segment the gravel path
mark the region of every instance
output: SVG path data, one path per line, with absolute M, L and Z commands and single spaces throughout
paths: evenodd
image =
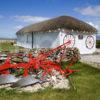
M 83 62 L 91 65 L 96 68 L 99 68 L 100 70 L 100 49 L 97 49 L 95 54 L 89 55 L 81 55 L 81 62 Z

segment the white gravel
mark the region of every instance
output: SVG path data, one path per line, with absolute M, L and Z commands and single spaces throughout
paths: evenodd
M 100 55 L 83 55 L 82 57 L 81 55 L 81 60 L 88 62 L 100 63 Z
M 97 48 L 96 53 L 89 55 L 81 55 L 81 62 L 83 62 L 91 65 L 96 68 L 99 68 L 100 70 L 100 49 L 98 49 Z
M 22 90 L 20 91 L 24 91 L 25 93 L 25 91 L 30 92 L 35 92 L 46 89 L 48 87 L 52 87 L 54 89 L 68 89 L 66 90 L 70 89 L 70 86 L 69 81 L 70 80 L 66 79 L 67 78 L 62 75 L 60 75 L 60 73 L 55 70 L 52 71 L 53 75 L 53 76 L 47 75 L 47 78 L 48 81 L 41 84 L 38 83 L 32 86 L 28 86 L 20 89 Z M 49 79 L 48 77 L 49 76 Z

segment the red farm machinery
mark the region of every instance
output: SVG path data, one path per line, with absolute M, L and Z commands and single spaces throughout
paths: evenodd
M 71 41 L 69 41 L 65 43 L 64 44 L 57 47 L 48 51 L 49 52 L 45 52 L 41 51 L 38 55 L 39 56 L 34 57 L 32 53 L 24 54 L 23 53 L 21 54 L 17 53 L 13 54 L 9 53 L 6 58 L 2 64 L 0 64 L 0 85 L 11 84 L 12 84 L 12 87 L 23 87 L 31 85 L 37 83 L 37 82 L 41 84 L 42 82 L 47 81 L 45 78 L 46 75 L 48 74 L 52 75 L 52 71 L 54 70 L 58 71 L 61 75 L 63 75 L 67 77 L 71 74 L 77 71 L 78 70 L 72 70 L 70 67 L 74 65 L 76 62 L 78 58 L 78 56 L 76 55 L 71 58 L 68 64 L 67 64 L 65 69 L 63 69 L 60 63 L 64 58 L 64 52 L 68 52 L 67 51 L 66 47 L 67 48 Z M 15 57 L 24 58 L 28 60 L 26 61 L 18 62 L 14 62 L 13 59 Z M 40 71 L 42 71 L 41 77 L 37 78 L 37 76 Z M 19 72 L 21 71 L 23 72 L 19 74 L 15 74 Z M 54 57 L 54 54 L 56 54 L 58 55 Z

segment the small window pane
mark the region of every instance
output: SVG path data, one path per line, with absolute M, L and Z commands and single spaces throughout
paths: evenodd
M 83 39 L 83 35 L 78 35 L 78 39 Z

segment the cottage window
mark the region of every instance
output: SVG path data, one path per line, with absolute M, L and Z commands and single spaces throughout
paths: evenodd
M 78 35 L 78 39 L 83 39 L 83 35 Z

